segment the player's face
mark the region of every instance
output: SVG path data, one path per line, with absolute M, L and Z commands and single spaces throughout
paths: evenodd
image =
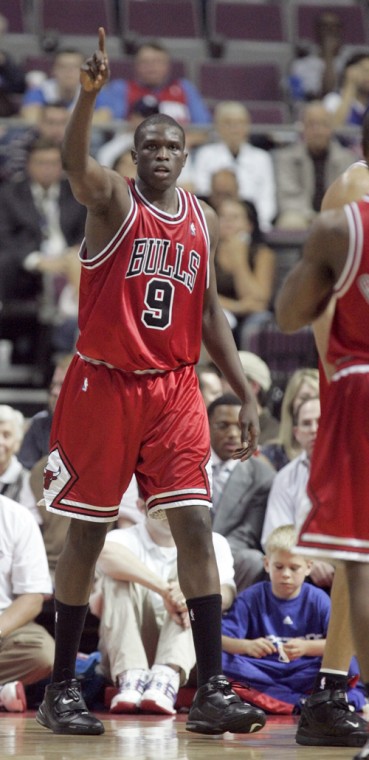
M 166 124 L 155 124 L 146 128 L 139 138 L 139 142 L 136 149 L 132 153 L 133 159 L 137 166 L 137 175 L 148 187 L 159 189 L 166 189 L 175 183 L 184 166 L 187 155 L 184 146 L 181 131 L 174 126 Z
M 209 421 L 210 429 L 211 443 L 212 447 L 221 460 L 224 461 L 231 459 L 236 450 L 240 448 L 241 444 L 241 433 L 239 423 L 239 413 L 241 407 L 230 405 L 219 405 L 213 411 Z
M 286 551 L 279 550 L 272 553 L 270 557 L 266 559 L 265 563 L 266 569 L 269 574 L 271 582 L 273 594 L 279 598 L 284 599 L 289 599 L 297 597 L 300 591 L 301 586 L 309 572 L 309 566 L 304 558 Z

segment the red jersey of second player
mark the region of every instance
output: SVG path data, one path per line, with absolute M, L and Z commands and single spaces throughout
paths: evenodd
M 154 369 L 173 370 L 180 366 L 198 363 L 201 346 L 203 300 L 208 281 L 210 243 L 204 214 L 197 197 L 177 187 L 178 210 L 175 215 L 166 214 L 148 202 L 140 193 L 133 180 L 127 180 L 131 199 L 130 211 L 118 231 L 105 249 L 91 259 L 86 258 L 86 242 L 82 243 L 80 254 L 82 268 L 79 301 L 79 324 L 80 334 L 77 344 L 78 351 L 86 357 L 106 362 L 126 371 Z
M 345 210 L 349 226 L 350 240 L 348 255 L 344 269 L 335 287 L 335 294 L 339 297 L 331 329 L 327 354 L 327 361 L 335 365 L 337 369 L 355 364 L 368 364 L 369 358 L 368 324 L 369 300 L 369 196 L 365 196 L 359 203 L 355 203 L 345 206 Z

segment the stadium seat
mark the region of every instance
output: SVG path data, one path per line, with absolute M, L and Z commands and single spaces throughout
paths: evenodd
M 294 21 L 295 37 L 300 39 L 309 40 L 315 40 L 315 21 L 316 17 L 326 10 L 333 11 L 342 19 L 343 27 L 343 39 L 345 44 L 350 45 L 366 45 L 368 42 L 368 26 L 363 7 L 356 3 L 350 3 L 334 6 L 321 3 L 310 4 L 302 2 L 297 2 L 293 9 L 294 13 Z
M 27 24 L 27 17 L 25 11 L 23 0 L 1 0 L 0 7 L 0 13 L 7 19 L 8 25 L 8 34 L 21 34 L 28 31 Z
M 45 32 L 49 30 L 55 31 L 63 35 L 88 36 L 97 36 L 98 27 L 103 26 L 108 34 L 116 34 L 111 11 L 111 5 L 109 0 L 40 0 L 39 13 L 39 17 L 40 31 Z
M 198 81 L 200 90 L 204 98 L 217 100 L 262 101 L 279 101 L 281 94 L 280 87 L 281 75 L 279 67 L 272 63 L 258 64 L 238 64 L 221 61 L 208 61 L 199 64 Z
M 123 27 L 121 31 L 123 37 L 134 35 L 153 38 L 199 38 L 202 32 L 200 18 L 197 3 L 192 0 L 156 0 L 152 2 L 148 0 L 125 0 L 123 5 L 122 20 Z
M 281 42 L 286 41 L 283 19 L 282 6 L 278 3 L 269 4 L 234 2 L 228 2 L 224 0 L 208 0 L 209 4 L 208 11 L 208 28 L 210 37 L 221 36 L 229 40 L 249 40 L 265 42 Z
M 305 327 L 292 334 L 285 334 L 281 332 L 273 320 L 266 325 L 259 328 L 249 339 L 249 350 L 262 358 L 267 364 L 270 369 L 274 385 L 283 392 L 290 376 L 296 369 L 303 367 L 318 367 L 318 357 L 314 337 L 311 327 Z

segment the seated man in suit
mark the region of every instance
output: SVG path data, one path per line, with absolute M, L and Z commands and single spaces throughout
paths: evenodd
M 232 394 L 228 393 L 215 399 L 208 407 L 208 412 L 212 453 L 213 477 L 213 530 L 226 537 L 231 548 L 235 566 L 235 578 L 238 592 L 264 577 L 264 562 L 260 539 L 269 492 L 275 475 L 274 469 L 264 461 L 255 456 L 246 461 L 241 462 L 232 458 L 234 453 L 241 446 L 241 436 L 238 418 L 241 404 L 238 398 Z
M 79 277 L 79 265 L 77 252 L 84 236 L 85 210 L 73 197 L 68 180 L 63 175 L 60 148 L 53 143 L 40 138 L 29 146 L 24 179 L 3 182 L 0 191 L 0 297 L 5 303 L 14 301 L 21 305 L 25 300 L 34 304 L 36 325 L 26 324 L 32 345 L 28 352 L 32 355 L 42 349 L 46 362 L 50 354 L 45 341 L 50 332 L 67 324 L 66 294 L 68 285 L 70 301 L 77 288 Z M 14 341 L 15 361 L 27 361 L 27 357 L 20 355 L 22 350 L 26 354 L 25 343 L 27 339 L 16 324 L 12 335 L 4 335 Z M 36 338 L 35 331 L 40 324 L 51 328 Z M 57 310 L 62 303 L 63 309 Z M 76 327 L 76 318 L 72 321 Z
M 354 153 L 349 149 L 342 146 L 334 136 L 331 116 L 322 102 L 315 101 L 305 105 L 302 114 L 302 127 L 301 138 L 291 145 L 276 149 L 274 153 L 275 172 L 277 187 L 278 218 L 276 223 L 277 227 L 284 229 L 306 229 L 320 209 L 323 196 L 328 187 L 355 159 Z

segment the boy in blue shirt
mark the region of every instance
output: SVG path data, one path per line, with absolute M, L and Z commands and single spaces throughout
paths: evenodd
M 301 699 L 305 697 L 312 691 L 315 678 L 319 670 L 323 653 L 330 612 L 330 600 L 326 592 L 304 581 L 311 571 L 312 563 L 303 556 L 294 553 L 297 536 L 294 526 L 286 525 L 278 528 L 271 533 L 266 545 L 265 568 L 271 580 L 254 584 L 239 594 L 222 622 L 223 670 L 228 679 L 242 682 L 248 687 L 237 692 L 248 701 L 261 706 L 268 711 L 287 714 L 297 710 Z M 358 710 L 362 709 L 366 699 L 360 689 L 354 688 L 348 692 L 348 699 Z

